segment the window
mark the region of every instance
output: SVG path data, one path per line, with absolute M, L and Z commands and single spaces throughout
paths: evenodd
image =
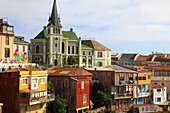
M 98 66 L 103 66 L 103 62 L 98 62 Z
M 55 38 L 55 40 L 58 40 L 58 38 Z
M 27 111 L 27 105 L 25 108 L 25 111 Z
M 107 58 L 109 58 L 109 52 L 107 52 Z
M 68 80 L 65 80 L 65 87 L 68 87 Z
M 102 52 L 98 52 L 98 59 L 99 57 L 102 58 L 103 57 L 103 53 Z
M 36 45 L 36 53 L 39 53 L 39 45 Z
M 9 38 L 10 37 L 6 36 L 6 45 L 9 45 Z
M 158 97 L 157 100 L 157 102 L 161 102 L 161 97 Z
M 146 77 L 143 77 L 143 80 L 146 80 Z
M 40 109 L 44 107 L 42 106 L 45 104 L 41 103 L 40 105 Z
M 76 82 L 73 82 L 73 88 L 76 88 Z
M 86 94 L 84 94 L 83 97 L 83 103 L 86 103 Z
M 68 46 L 68 54 L 70 54 L 70 46 Z
M 56 33 L 58 33 L 58 29 L 56 27 Z
M 89 55 L 91 55 L 91 52 L 89 50 Z
M 85 59 L 84 57 L 83 60 L 84 64 L 86 60 Z
M 150 75 L 148 75 L 148 79 L 150 79 Z
M 142 111 L 144 111 L 144 107 L 142 107 Z
M 57 47 L 57 43 L 56 42 L 55 47 Z
M 84 89 L 84 81 L 82 81 L 81 84 L 81 88 Z
M 74 104 L 74 96 L 70 96 L 70 103 L 73 104 Z
M 55 28 L 53 28 L 53 33 L 55 33 Z
M 48 28 L 48 34 L 50 34 L 50 28 Z
M 161 84 L 164 86 L 164 83 Z
M 78 54 L 78 46 L 76 46 L 76 54 Z
M 161 89 L 157 89 L 157 92 L 160 93 L 161 91 Z
M 23 85 L 27 85 L 27 79 L 23 79 Z
M 74 54 L 74 46 L 72 46 L 72 54 Z
M 40 78 L 40 83 L 45 83 L 45 78 Z
M 65 44 L 66 43 L 62 42 L 62 52 L 64 55 L 65 51 Z
M 85 51 L 83 51 L 83 55 L 85 55 Z
M 6 59 L 8 57 L 10 57 L 10 48 L 5 48 L 5 55 Z
M 146 111 L 148 111 L 148 107 L 146 107 Z
M 58 34 L 60 34 L 60 29 L 58 29 Z
M 89 59 L 88 62 L 91 63 L 91 59 Z
M 120 81 L 124 81 L 124 77 L 120 77 L 120 79 L 119 77 Z
M 25 46 L 23 46 L 23 52 L 25 52 Z
M 59 87 L 60 85 L 60 80 L 56 80 L 56 87 Z
M 142 81 L 142 77 L 138 77 L 140 81 L 141 79 Z
M 133 80 L 133 77 L 129 77 L 129 80 Z

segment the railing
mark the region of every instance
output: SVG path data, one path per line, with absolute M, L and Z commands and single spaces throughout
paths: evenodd
M 120 93 L 118 94 L 114 94 L 114 96 L 113 94 L 114 98 L 120 97 L 124 98 L 127 97 L 131 98 L 132 97 L 132 93 Z
M 144 96 L 148 96 L 152 93 L 148 92 L 142 92 L 140 93 L 139 91 L 138 96 L 140 97 Z
M 55 100 L 55 95 L 53 94 L 48 94 L 48 95 L 40 97 L 35 97 L 28 99 L 30 98 L 20 98 L 20 102 L 23 103 L 29 103 L 30 105 L 39 104 L 37 103 L 47 102 Z
M 119 80 L 121 81 L 115 81 L 114 80 L 113 85 L 120 85 L 133 84 L 135 82 L 133 80 L 125 81 L 121 80 L 123 81 Z

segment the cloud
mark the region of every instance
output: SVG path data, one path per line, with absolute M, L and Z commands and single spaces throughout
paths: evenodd
M 120 43 L 125 40 L 127 43 L 131 41 L 138 41 L 136 42 L 145 41 L 143 42 L 151 41 L 149 42 L 159 41 L 163 40 L 170 41 L 170 0 L 164 0 L 163 1 L 157 0 L 98 0 L 58 0 L 57 2 L 58 10 L 61 16 L 62 26 L 63 24 L 63 30 L 69 30 L 70 27 L 73 27 L 78 36 L 80 36 L 83 38 L 94 38 L 100 42 L 107 44 L 116 43 Z M 9 23 L 15 26 L 15 33 L 24 35 L 28 40 L 36 36 L 42 29 L 44 25 L 47 25 L 49 14 L 52 8 L 53 0 L 8 0 L 0 0 L 0 8 L 1 8 L 0 12 L 1 16 L 5 16 L 9 18 Z

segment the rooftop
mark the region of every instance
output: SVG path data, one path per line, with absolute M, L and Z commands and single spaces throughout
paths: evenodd
M 94 40 L 82 40 L 82 44 L 83 44 L 90 47 L 94 49 L 101 50 L 107 50 L 112 51 L 110 49 L 98 42 Z
M 62 76 L 60 75 L 67 76 L 92 76 L 93 74 L 89 72 L 82 68 L 78 68 L 68 67 L 54 67 L 56 66 L 53 67 L 48 69 L 49 75 L 53 75 Z
M 153 56 L 154 55 L 144 56 L 140 55 L 140 57 L 139 55 L 135 61 L 151 61 Z
M 137 54 L 138 53 L 132 54 L 123 54 L 125 53 L 121 54 L 120 58 L 118 59 L 121 60 L 134 60 L 134 59 Z

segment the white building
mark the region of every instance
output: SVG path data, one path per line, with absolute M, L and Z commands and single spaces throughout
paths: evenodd
M 111 50 L 100 43 L 94 40 L 82 40 L 82 44 L 83 44 L 92 48 L 93 48 L 93 66 L 98 67 L 99 65 L 99 67 L 111 65 Z
M 151 85 L 152 90 L 153 94 L 153 104 L 161 105 L 165 104 L 167 100 L 166 91 L 166 87 L 161 85 Z

